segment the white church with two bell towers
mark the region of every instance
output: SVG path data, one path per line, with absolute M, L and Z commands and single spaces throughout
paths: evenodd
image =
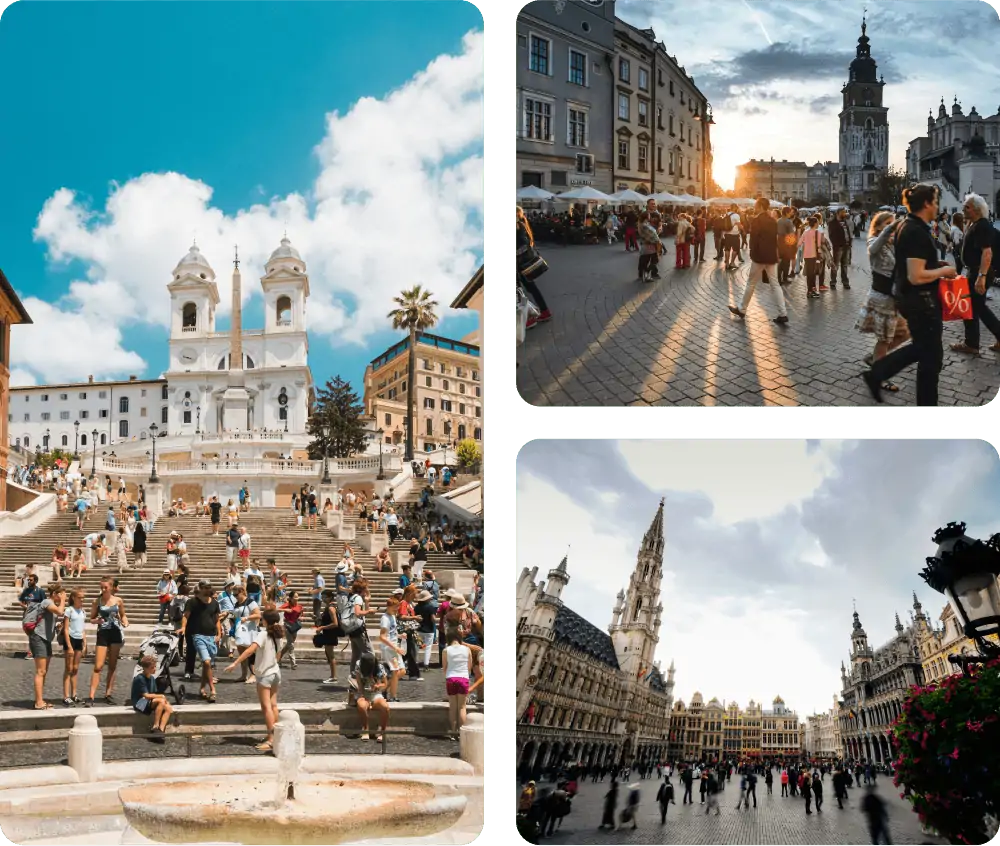
M 167 287 L 171 298 L 170 367 L 164 375 L 169 384 L 167 431 L 181 434 L 268 431 L 304 434 L 313 382 L 307 360 L 306 302 L 310 291 L 305 262 L 286 236 L 268 260 L 261 281 L 265 316 L 264 329 L 247 330 L 242 327 L 242 281 L 237 254 L 234 261 L 230 331 L 216 331 L 216 308 L 221 303 L 214 270 L 195 244 L 179 262 Z
M 664 676 L 656 655 L 664 609 L 660 598 L 664 549 L 664 504 L 662 500 L 652 522 L 643 537 L 628 584 L 618 593 L 606 633 L 564 605 L 562 594 L 570 579 L 568 555 L 548 573 L 547 580 L 537 581 L 539 567 L 523 568 L 517 585 L 517 741 L 519 770 L 530 774 L 567 761 L 597 765 L 666 760 L 675 673 L 673 662 Z

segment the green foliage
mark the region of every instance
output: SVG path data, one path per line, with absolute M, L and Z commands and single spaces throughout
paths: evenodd
M 61 460 L 66 463 L 71 463 L 73 459 L 73 455 L 72 451 L 60 449 L 53 449 L 47 453 L 41 453 L 34 463 L 45 468 L 54 467 L 57 460 Z
M 482 458 L 482 452 L 475 439 L 467 438 L 460 441 L 457 446 L 456 453 L 459 462 L 462 467 L 470 467 L 479 463 Z
M 878 183 L 876 187 L 875 198 L 877 205 L 888 205 L 897 206 L 901 204 L 902 192 L 910 183 L 905 171 L 895 167 L 891 167 L 879 174 Z
M 348 383 L 338 375 L 317 391 L 314 405 L 307 429 L 314 439 L 308 446 L 310 459 L 322 459 L 326 447 L 330 458 L 345 458 L 363 451 L 367 440 L 363 419 L 364 407 L 359 397 Z M 322 429 L 325 423 L 330 429 L 329 437 L 324 439 Z
M 922 822 L 935 829 L 952 843 L 982 844 L 990 839 L 985 817 L 1000 815 L 1000 768 L 997 764 L 1000 747 L 1000 658 L 980 667 L 971 667 L 969 676 L 951 675 L 937 684 L 914 688 L 904 704 L 903 712 L 894 725 L 895 747 L 898 751 L 894 783 L 909 788 L 909 799 Z

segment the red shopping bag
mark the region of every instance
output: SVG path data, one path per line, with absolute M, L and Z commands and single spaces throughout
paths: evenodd
M 968 320 L 973 317 L 969 283 L 966 276 L 958 276 L 950 279 L 943 278 L 939 280 L 939 290 L 944 321 Z

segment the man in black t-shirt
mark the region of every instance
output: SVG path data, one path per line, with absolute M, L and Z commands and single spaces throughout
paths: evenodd
M 938 213 L 939 187 L 928 184 L 918 184 L 904 190 L 904 202 L 910 213 L 898 228 L 895 245 L 895 292 L 900 312 L 907 321 L 912 341 L 874 362 L 871 369 L 861 374 L 876 402 L 882 403 L 882 385 L 908 366 L 917 363 L 917 406 L 934 406 L 938 405 L 938 381 L 943 359 L 943 318 L 937 283 L 941 278 L 954 278 L 957 274 L 954 267 L 942 263 L 930 230 L 930 224 Z
M 969 223 L 963 240 L 962 261 L 967 269 L 966 273 L 969 283 L 973 318 L 964 322 L 965 337 L 964 342 L 952 344 L 951 349 L 958 352 L 976 355 L 980 353 L 980 320 L 998 340 L 989 349 L 1000 352 L 1000 322 L 990 309 L 985 297 L 986 290 L 993 279 L 990 266 L 996 263 L 994 251 L 998 233 L 988 220 L 988 205 L 982 197 L 972 194 L 965 198 L 964 212 Z
M 211 517 L 211 521 L 213 529 L 213 535 L 218 537 L 219 531 L 219 527 L 221 520 L 221 504 L 219 501 L 217 496 L 212 496 L 209 506 Z
M 194 667 L 195 655 L 202 660 L 201 694 L 210 702 L 215 702 L 215 683 L 212 670 L 212 662 L 216 657 L 221 639 L 220 607 L 214 596 L 214 589 L 209 581 L 199 581 L 195 595 L 186 603 L 180 630 L 181 637 L 187 639 L 188 651 L 186 657 L 185 675 L 192 675 Z

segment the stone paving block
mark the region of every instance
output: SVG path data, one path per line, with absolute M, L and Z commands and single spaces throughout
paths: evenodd
M 795 393 L 780 395 L 805 404 L 804 397 L 821 404 L 870 406 L 874 404 L 858 375 L 864 368 L 862 358 L 873 350 L 874 338 L 855 331 L 854 324 L 871 285 L 866 253 L 857 242 L 850 274 L 852 290 L 834 289 L 816 301 L 806 300 L 803 280 L 797 277 L 785 291 L 791 323 L 784 327 L 771 323 L 774 308 L 766 286 L 760 286 L 744 322 L 732 316 L 726 308 L 744 287 L 748 264 L 728 274 L 711 260 L 681 272 L 664 265 L 661 280 L 647 286 L 636 283 L 635 257 L 614 244 L 563 248 L 540 243 L 539 248 L 551 266 L 542 283 L 555 319 L 532 330 L 518 352 L 518 389 L 528 402 L 537 405 L 622 405 L 636 400 L 649 386 L 650 375 L 683 388 L 660 398 L 688 404 L 690 385 L 703 388 L 701 396 L 723 405 L 720 392 L 740 397 L 740 403 L 761 405 L 766 392 L 786 387 Z M 978 406 L 994 399 L 1000 382 L 1000 354 L 989 352 L 974 358 L 951 352 L 947 346 L 961 338 L 961 323 L 945 325 L 945 362 L 940 381 L 940 404 Z M 915 401 L 915 367 L 894 378 L 901 391 L 885 395 L 886 405 L 911 406 Z M 569 392 L 565 378 L 572 373 L 589 393 Z M 714 374 L 715 399 L 705 389 L 709 373 Z M 606 385 L 611 381 L 628 383 L 625 391 Z M 1000 315 L 1000 296 L 990 306 Z M 597 382 L 609 389 L 601 391 L 589 384 Z

